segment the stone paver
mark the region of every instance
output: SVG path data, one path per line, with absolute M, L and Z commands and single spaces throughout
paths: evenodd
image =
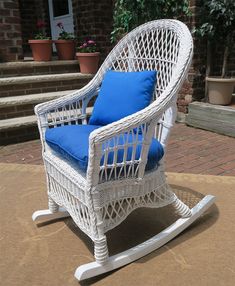
M 234 150 L 235 146 L 235 138 L 230 137 L 199 129 L 197 129 L 180 124 L 176 124 L 172 131 L 168 146 L 168 149 L 166 153 L 166 170 L 173 172 L 180 172 L 200 174 L 223 175 L 235 176 L 235 154 Z
M 215 133 L 186 126 L 183 124 L 176 124 L 173 129 L 170 137 L 165 159 L 166 161 L 166 171 L 173 172 L 217 175 L 230 176 L 235 176 L 235 138 L 221 135 Z M 42 164 L 41 153 L 41 147 L 39 139 L 32 141 L 0 147 L 0 163 L 10 163 L 37 164 Z

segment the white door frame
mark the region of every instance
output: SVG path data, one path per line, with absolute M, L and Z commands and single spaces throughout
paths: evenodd
M 54 17 L 53 8 L 53 0 L 48 0 L 49 12 L 50 21 L 51 31 L 51 36 L 52 40 L 56 40 L 58 38 L 60 31 L 60 29 L 55 25 L 59 22 L 62 22 L 66 32 L 73 33 L 74 33 L 73 14 L 72 4 L 72 0 L 63 0 L 65 1 L 63 2 L 68 1 L 68 5 L 69 13 L 61 16 Z M 53 49 L 55 52 L 55 48 L 53 45 Z

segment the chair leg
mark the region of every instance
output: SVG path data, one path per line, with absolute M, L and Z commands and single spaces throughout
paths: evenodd
M 48 196 L 48 203 L 49 211 L 50 209 L 51 213 L 55 213 L 59 211 L 59 205 L 56 203 L 54 201 L 51 197 Z
M 172 205 L 175 209 L 176 213 L 182 217 L 183 218 L 187 218 L 193 215 L 192 214 L 192 213 L 189 207 L 182 202 L 181 200 L 176 197 L 176 199 L 172 204 Z
M 108 249 L 106 236 L 103 236 L 101 239 L 97 240 L 94 241 L 94 255 L 97 263 L 102 264 L 103 264 L 107 261 L 108 257 Z
M 69 217 L 70 215 L 67 211 L 67 210 L 62 207 L 59 207 L 59 206 L 52 198 L 48 196 L 48 209 L 40 210 L 34 212 L 32 216 L 33 221 L 40 219 L 50 219 L 48 220 L 55 219 Z

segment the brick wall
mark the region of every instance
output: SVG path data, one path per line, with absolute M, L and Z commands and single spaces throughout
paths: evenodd
M 21 26 L 21 22 L 19 10 L 19 4 L 17 0 L 1 0 L 0 3 L 0 57 L 0 61 L 16 61 L 22 58 L 22 43 Z
M 205 72 L 206 66 L 205 68 L 206 56 L 206 45 L 204 40 L 197 39 L 193 38 L 194 46 L 194 52 L 191 66 L 189 72 L 181 90 L 180 90 L 177 103 L 179 112 L 187 113 L 188 109 L 188 104 L 195 100 L 199 101 L 203 99 L 205 95 Z M 200 19 L 200 12 L 201 0 L 190 0 L 190 9 L 192 13 L 191 17 L 184 19 L 184 21 L 191 31 L 197 24 Z
M 21 15 L 22 34 L 23 46 L 22 44 L 24 54 L 26 54 L 30 52 L 30 47 L 28 43 L 28 39 L 33 39 L 35 35 L 37 32 L 37 27 L 36 25 L 38 20 L 42 20 L 47 24 L 46 31 L 49 37 L 51 35 L 50 28 L 49 14 L 48 7 L 48 0 L 19 0 L 20 13 Z
M 46 33 L 50 38 L 51 36 L 50 19 L 49 15 L 49 11 L 48 0 L 35 0 L 36 4 L 37 15 L 37 19 L 43 20 L 46 24 L 45 31 L 46 29 Z
M 75 34 L 78 39 L 78 43 L 82 43 L 85 38 L 90 37 L 96 40 L 98 48 L 102 54 L 102 59 L 104 59 L 107 54 L 111 49 L 110 36 L 112 29 L 113 5 L 113 0 L 102 0 L 98 1 L 90 0 L 73 0 L 74 25 L 75 29 Z
M 23 51 L 26 52 L 30 51 L 30 48 L 28 44 L 28 39 L 32 39 L 34 34 L 36 33 L 36 25 L 37 21 L 36 10 L 35 2 L 31 0 L 19 0 L 20 10 L 21 15 L 22 35 L 23 47 Z

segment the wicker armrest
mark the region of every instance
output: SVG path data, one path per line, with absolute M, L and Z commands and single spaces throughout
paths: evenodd
M 72 104 L 80 100 L 89 102 L 90 99 L 94 96 L 98 94 L 99 87 L 99 83 L 96 78 L 93 78 L 87 85 L 80 89 L 76 91 L 62 97 L 46 102 L 36 105 L 34 110 L 36 115 L 39 116 L 51 111 L 51 110 L 61 108 L 67 105 Z
M 128 164 L 133 166 L 140 165 L 138 169 L 139 177 L 142 177 L 147 161 L 148 152 L 154 133 L 155 128 L 157 124 L 161 119 L 163 115 L 172 105 L 172 101 L 169 101 L 169 96 L 163 96 L 144 109 L 120 120 L 95 130 L 90 134 L 89 141 L 89 160 L 87 174 L 87 178 L 88 182 L 95 181 L 97 182 L 103 179 L 103 175 L 107 177 L 108 173 L 118 173 L 114 169 L 118 170 Z M 127 148 L 135 148 L 132 150 L 136 150 L 137 145 L 142 145 L 141 158 L 136 160 L 136 158 L 132 156 L 131 161 L 126 162 L 126 152 Z M 124 150 L 124 155 L 122 163 L 115 162 L 114 165 L 107 166 L 107 157 L 112 153 L 114 158 L 117 158 L 119 149 Z M 123 145 L 118 142 L 126 137 L 130 136 L 134 138 L 133 141 L 129 143 L 125 142 Z M 136 135 L 138 133 L 137 129 L 142 131 L 142 139 L 138 139 Z M 103 157 L 103 163 L 100 165 L 102 159 Z M 110 172 L 110 168 L 114 170 Z
M 87 107 L 89 102 L 92 98 L 98 94 L 100 82 L 101 80 L 95 77 L 85 86 L 79 90 L 78 90 L 60 98 L 43 103 L 39 104 L 35 107 L 35 113 L 37 117 L 38 125 L 39 130 L 41 139 L 44 145 L 45 137 L 45 132 L 48 127 L 49 128 L 73 123 L 78 124 L 82 121 L 82 123 L 86 123 L 87 115 Z
M 93 131 L 90 135 L 90 144 L 94 143 L 99 144 L 117 135 L 122 134 L 140 126 L 143 124 L 153 121 L 156 123 L 162 116 L 165 111 L 172 105 L 172 101 L 169 101 L 169 97 L 167 97 L 163 100 L 161 97 L 144 109 L 117 121 L 102 127 Z

